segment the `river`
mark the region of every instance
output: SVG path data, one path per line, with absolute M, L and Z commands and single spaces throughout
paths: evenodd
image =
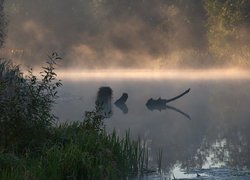
M 116 79 L 112 80 L 108 79 L 85 80 L 72 81 L 68 80 L 63 81 L 63 86 L 59 91 L 60 98 L 58 99 L 54 109 L 55 114 L 59 117 L 60 122 L 82 121 L 85 111 L 94 110 L 97 93 L 100 87 L 110 87 L 113 93 L 110 107 L 112 111 L 108 118 L 104 119 L 107 130 L 111 132 L 114 128 L 122 136 L 129 128 L 131 136 L 135 137 L 139 136 L 146 141 L 151 156 L 149 160 L 151 168 L 156 168 L 157 155 L 162 151 L 162 173 L 153 173 L 144 177 L 144 179 L 221 179 L 250 179 L 250 87 L 250 81 L 245 79 L 230 80 L 216 79 L 195 80 L 179 79 L 131 79 Z M 169 99 L 191 88 L 189 93 L 178 99 L 163 106 L 159 105 L 152 108 L 146 106 L 147 101 L 151 98 L 155 100 L 159 98 L 164 99 Z M 125 110 L 118 107 L 113 103 L 124 93 L 128 93 L 128 98 L 125 104 Z

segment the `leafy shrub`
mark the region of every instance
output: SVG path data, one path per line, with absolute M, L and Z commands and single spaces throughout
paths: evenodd
M 5 37 L 6 35 L 6 29 L 7 23 L 6 18 L 4 12 L 4 0 L 1 0 L 0 3 L 0 48 L 3 46 Z
M 60 58 L 57 53 L 53 53 L 48 58 L 47 66 L 42 67 L 43 71 L 39 73 L 42 77 L 40 81 L 33 73 L 32 69 L 28 70 L 28 75 L 24 76 L 20 70 L 19 66 L 13 65 L 10 61 L 0 60 L 0 135 L 0 147 L 3 151 L 10 150 L 14 150 L 18 152 L 29 149 L 38 150 L 33 148 L 37 147 L 44 142 L 49 134 L 49 129 L 56 117 L 51 112 L 55 98 L 57 97 L 57 87 L 61 86 L 61 82 L 56 79 L 56 75 L 54 71 L 56 62 Z

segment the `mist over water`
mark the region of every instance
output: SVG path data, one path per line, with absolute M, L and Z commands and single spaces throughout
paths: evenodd
M 71 70 L 62 70 L 57 73 L 59 77 L 69 81 L 81 81 L 85 80 L 89 81 L 90 79 L 93 81 L 102 79 L 103 80 L 118 80 L 116 81 L 123 80 L 143 80 L 141 81 L 148 80 L 164 80 L 162 79 L 171 80 L 198 80 L 196 81 L 205 80 L 234 80 L 250 79 L 250 73 L 247 69 L 233 68 L 223 68 L 221 69 L 159 69 L 109 69 L 87 70 L 77 70 L 79 69 Z
M 249 34 L 250 26 L 250 1 L 239 0 L 235 1 L 197 0 L 81 0 L 44 0 L 40 1 L 28 0 L 0 0 L 0 59 L 11 59 L 25 70 L 28 65 L 34 67 L 35 74 L 39 74 L 38 67 L 42 67 L 51 52 L 56 52 L 64 59 L 57 64 L 56 72 L 59 78 L 63 80 L 63 86 L 59 91 L 59 98 L 53 110 L 58 117 L 58 123 L 78 121 L 82 121 L 84 117 L 84 112 L 94 110 L 98 91 L 100 87 L 110 87 L 109 92 L 113 92 L 110 107 L 111 112 L 105 122 L 108 133 L 115 129 L 122 136 L 129 128 L 132 135 L 135 139 L 138 135 L 145 140 L 150 152 L 150 166 L 155 167 L 159 150 L 163 151 L 162 165 L 163 175 L 170 179 L 174 177 L 179 178 L 195 178 L 199 175 L 206 179 L 250 178 L 250 130 L 250 115 L 249 111 L 250 103 L 250 65 L 250 38 Z M 190 87 L 191 91 L 179 99 L 166 105 L 161 103 L 185 91 Z M 159 102 L 150 107 L 148 101 Z
M 66 121 L 83 120 L 84 111 L 94 109 L 97 92 L 101 86 L 109 87 L 113 89 L 112 108 L 112 117 L 105 119 L 106 129 L 111 132 L 115 128 L 122 136 L 129 128 L 133 137 L 141 136 L 147 143 L 150 148 L 150 153 L 153 155 L 151 161 L 152 166 L 156 164 L 156 156 L 160 148 L 163 152 L 163 170 L 169 175 L 174 172 L 176 177 L 181 177 L 181 171 L 192 173 L 196 178 L 196 173 L 204 174 L 213 177 L 217 176 L 222 177 L 224 171 L 229 174 L 225 177 L 231 177 L 235 171 L 229 172 L 230 169 L 238 169 L 237 173 L 241 176 L 243 172 L 239 170 L 250 168 L 249 150 L 250 146 L 250 135 L 248 129 L 250 121 L 249 109 L 250 105 L 250 97 L 249 93 L 250 85 L 250 81 L 245 79 L 231 80 L 183 80 L 179 79 L 163 80 L 136 80 L 132 81 L 124 79 L 116 80 L 106 80 L 101 79 L 94 81 L 90 80 L 78 81 L 65 81 L 62 89 L 60 92 L 60 98 L 55 108 L 55 112 L 61 121 Z M 146 107 L 146 103 L 150 98 L 157 99 L 160 97 L 163 99 L 169 99 L 183 92 L 188 88 L 192 88 L 190 92 L 181 98 L 167 104 L 189 115 L 190 119 L 179 113 L 171 109 L 161 110 L 151 110 Z M 121 109 L 117 108 L 114 103 L 123 93 L 127 93 L 128 97 L 126 104 L 128 108 L 128 112 L 124 114 Z M 219 168 L 217 173 L 223 173 L 219 175 L 213 171 Z

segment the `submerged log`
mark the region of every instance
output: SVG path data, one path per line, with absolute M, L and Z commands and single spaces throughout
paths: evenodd
M 163 110 L 170 109 L 177 112 L 181 114 L 187 118 L 190 119 L 190 116 L 182 111 L 174 107 L 170 106 L 167 105 L 167 103 L 174 101 L 180 98 L 189 92 L 190 92 L 190 87 L 189 89 L 182 93 L 172 98 L 168 99 L 160 99 L 162 98 L 154 99 L 151 98 L 147 101 L 146 106 L 147 108 L 152 111 L 155 110 L 159 110 L 159 111 Z
M 190 92 L 190 87 L 189 89 L 182 93 L 172 98 L 168 99 L 163 99 L 159 98 L 155 100 L 151 98 L 147 101 L 146 106 L 153 106 L 151 107 L 155 106 L 159 107 L 167 105 L 165 104 L 168 103 L 172 101 L 174 101 L 180 98 L 189 92 Z

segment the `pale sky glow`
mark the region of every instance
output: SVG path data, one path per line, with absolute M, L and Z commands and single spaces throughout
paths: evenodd
M 230 79 L 234 80 L 241 79 L 250 79 L 250 71 L 238 69 L 221 69 L 199 70 L 146 70 L 148 69 L 140 70 L 135 69 L 129 70 L 125 70 L 117 69 L 115 70 L 85 70 L 81 71 L 73 70 L 57 71 L 58 77 L 64 80 L 69 80 L 76 81 L 80 80 L 99 79 L 129 79 L 134 80 L 132 79 L 138 80 L 138 79 L 142 80 L 161 79 L 170 79 L 193 80 L 223 80 Z

